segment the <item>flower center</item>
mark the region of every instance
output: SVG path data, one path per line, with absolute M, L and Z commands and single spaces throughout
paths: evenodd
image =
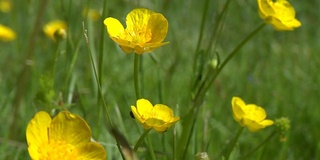
M 39 159 L 42 160 L 66 160 L 75 159 L 77 156 L 77 152 L 74 146 L 63 141 L 52 141 L 49 143 L 44 143 L 39 147 L 38 152 L 40 156 Z

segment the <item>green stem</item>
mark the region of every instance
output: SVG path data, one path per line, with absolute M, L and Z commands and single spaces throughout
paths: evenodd
M 196 95 L 194 106 L 195 108 L 200 102 L 196 102 L 203 98 L 205 94 L 209 89 L 219 74 L 225 66 L 238 52 L 247 42 L 251 39 L 261 30 L 266 26 L 266 23 L 263 22 L 244 39 L 240 42 L 237 46 L 227 57 L 218 68 L 215 73 L 213 77 L 211 79 L 207 78 L 210 80 L 205 80 L 201 87 Z M 213 73 L 209 73 L 207 74 L 211 74 Z M 211 76 L 206 76 L 209 77 Z
M 30 65 L 24 65 L 17 79 L 16 90 L 13 100 L 12 104 L 13 108 L 11 113 L 12 113 L 11 117 L 14 117 L 10 125 L 9 138 L 12 139 L 16 139 L 19 132 L 18 131 L 19 127 L 18 126 L 19 123 L 16 121 L 20 119 L 19 114 L 20 104 L 22 100 L 23 97 L 24 99 L 25 92 L 28 85 L 27 83 L 30 78 L 30 75 L 31 69 Z M 44 13 L 46 11 L 47 3 L 48 5 L 48 0 L 42 0 L 44 1 L 40 1 L 38 8 L 36 20 L 35 20 L 32 32 L 27 46 L 28 46 L 26 53 L 25 59 L 19 64 L 25 64 L 24 60 L 25 61 L 28 60 L 32 60 L 35 52 L 34 51 L 36 44 L 38 36 L 41 30 L 41 23 L 43 19 Z
M 53 83 L 55 81 L 56 69 L 57 62 L 59 55 L 59 47 L 60 41 L 58 41 L 56 46 L 56 50 L 55 51 L 53 64 L 52 73 Z
M 83 31 L 85 38 L 87 47 L 89 54 L 89 56 L 94 73 L 95 79 L 98 86 L 99 94 L 102 100 L 103 106 L 107 116 L 107 118 L 110 124 L 110 127 L 108 127 L 109 131 L 113 129 L 114 127 L 114 126 L 111 119 L 105 99 L 103 95 L 101 87 L 101 83 L 100 83 L 97 71 L 90 48 L 89 42 L 86 30 L 83 22 Z M 117 138 L 116 139 L 118 149 L 120 152 L 123 159 L 124 159 L 121 147 L 120 148 L 120 144 Z
M 138 149 L 144 139 L 150 131 L 152 129 L 147 129 L 147 131 L 146 129 L 142 135 L 141 135 L 136 144 L 137 145 L 135 145 L 133 150 L 135 151 L 133 152 L 137 152 Z
M 139 69 L 140 57 L 141 59 L 140 55 L 136 54 L 135 53 L 134 60 L 134 85 L 135 89 L 136 99 L 140 99 L 141 98 L 140 87 L 140 80 L 139 73 Z
M 275 136 L 277 132 L 275 131 L 273 131 L 267 138 L 254 148 L 246 154 L 244 156 L 240 157 L 240 160 L 243 160 L 247 158 L 252 154 L 255 152 L 265 144 L 273 137 Z
M 231 142 L 227 147 L 225 155 L 225 160 L 228 160 L 230 155 L 234 148 L 242 132 L 244 128 L 245 127 L 241 127 L 238 131 L 236 135 Z
M 146 139 L 147 139 L 148 147 L 150 153 L 152 158 L 152 160 L 156 160 L 155 154 L 153 148 L 151 141 L 149 138 L 149 136 L 147 136 Z
M 209 4 L 210 1 L 208 0 L 206 0 L 204 5 L 204 9 L 203 10 L 201 23 L 200 27 L 200 31 L 198 41 L 195 55 L 194 60 L 193 68 L 193 72 L 196 73 L 196 68 L 197 60 L 199 55 L 200 45 L 202 41 L 203 33 L 206 20 L 207 12 L 208 12 Z

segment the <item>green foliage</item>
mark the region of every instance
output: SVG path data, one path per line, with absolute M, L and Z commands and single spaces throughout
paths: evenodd
M 319 16 L 317 12 L 318 1 L 310 2 L 290 1 L 297 11 L 296 16 L 302 23 L 301 28 L 288 32 L 278 32 L 268 25 L 261 30 L 254 37 L 244 44 L 223 68 L 217 77 L 213 75 L 232 51 L 262 22 L 258 15 L 256 1 L 241 0 L 237 1 L 212 1 L 172 0 L 157 1 L 141 0 L 96 1 L 84 0 L 56 1 L 40 0 L 26 1 L 12 0 L 13 8 L 10 13 L 0 13 L 0 23 L 9 26 L 17 32 L 17 39 L 12 42 L 0 42 L 0 120 L 5 123 L 0 127 L 0 159 L 29 159 L 25 137 L 25 127 L 38 110 L 47 110 L 51 107 L 61 110 L 66 109 L 83 117 L 91 127 L 94 139 L 100 142 L 106 148 L 108 159 L 121 159 L 122 156 L 117 146 L 117 136 L 120 144 L 125 144 L 126 156 L 142 159 L 151 159 L 150 143 L 157 159 L 167 160 L 172 159 L 194 159 L 197 153 L 206 152 L 211 159 L 223 159 L 223 151 L 234 137 L 239 126 L 232 118 L 231 100 L 232 96 L 240 96 L 246 101 L 263 106 L 271 120 L 287 116 L 291 123 L 291 128 L 284 133 L 271 138 L 261 147 L 251 154 L 248 159 L 319 159 L 320 147 L 317 137 L 320 137 L 319 118 L 320 76 L 316 70 L 320 63 L 318 30 Z M 123 24 L 127 13 L 136 7 L 144 7 L 162 13 L 169 21 L 169 30 L 166 40 L 171 43 L 158 49 L 154 53 L 141 55 L 139 67 L 142 97 L 150 100 L 153 104 L 162 103 L 171 107 L 181 120 L 165 133 L 160 134 L 151 130 L 135 154 L 129 148 L 135 145 L 145 130 L 130 116 L 130 105 L 135 105 L 136 99 L 134 85 L 134 54 L 126 54 L 110 39 L 102 22 L 107 17 L 118 17 Z M 273 126 L 254 133 L 244 129 L 230 154 L 229 159 L 236 159 L 248 153 L 275 132 Z M 62 19 L 68 23 L 67 38 L 58 45 L 43 34 L 41 28 L 45 23 L 55 19 Z M 99 10 L 102 16 L 96 21 L 82 16 L 83 8 L 93 8 Z M 55 65 L 55 75 L 49 74 Z M 85 39 L 84 29 L 88 37 L 88 44 Z M 97 78 L 92 68 L 97 68 Z M 207 90 L 201 92 L 202 84 Z M 202 94 L 195 102 L 198 93 Z

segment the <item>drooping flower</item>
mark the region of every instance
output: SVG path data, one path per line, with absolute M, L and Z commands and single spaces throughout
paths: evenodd
M 233 116 L 236 121 L 240 123 L 240 125 L 246 127 L 252 132 L 254 132 L 266 127 L 274 124 L 274 122 L 272 120 L 266 119 L 266 114 L 265 110 L 261 107 L 254 104 L 246 104 L 241 98 L 237 97 L 233 97 L 232 100 L 232 104 Z
M 59 20 L 55 20 L 53 21 L 52 21 L 46 24 L 43 28 L 44 33 L 51 39 L 54 41 L 60 40 L 65 38 L 67 33 L 66 34 L 67 28 L 67 24 L 63 21 Z
M 276 30 L 284 31 L 287 30 L 293 30 L 293 29 L 301 26 L 301 22 L 295 18 L 295 10 L 290 3 L 286 0 L 276 0 L 276 3 L 272 0 L 257 0 L 259 9 L 259 16 L 267 23 L 271 24 L 274 28 Z
M 16 39 L 16 33 L 10 28 L 0 24 L 0 40 L 3 41 L 11 41 L 15 39 Z
M 144 99 L 140 99 L 136 101 L 136 106 L 131 106 L 131 109 L 134 117 L 138 122 L 142 124 L 145 129 L 150 129 L 152 128 L 159 132 L 164 132 L 171 128 L 173 124 L 177 122 L 180 118 L 181 117 L 174 117 L 174 114 L 172 109 L 165 105 L 161 104 L 156 104 L 154 107 L 148 100 Z
M 48 113 L 43 111 L 39 111 L 35 116 L 29 123 L 26 130 L 26 135 L 28 146 L 29 154 L 32 160 L 69 160 L 71 159 L 76 160 L 80 160 L 84 159 L 89 160 L 106 160 L 106 153 L 104 148 L 99 143 L 90 141 L 91 137 L 91 131 L 87 123 L 79 116 L 66 111 L 62 111 L 56 116 L 52 119 Z
M 136 54 L 149 53 L 158 48 L 169 43 L 170 42 L 162 42 L 165 38 L 167 34 L 168 30 L 168 22 L 166 18 L 162 14 L 154 12 L 150 10 L 142 8 L 138 8 L 133 10 L 127 15 L 126 20 L 126 30 L 123 26 L 117 19 L 110 17 L 105 19 L 104 23 L 107 29 L 108 34 L 113 41 L 119 44 L 121 49 L 126 53 L 136 52 Z

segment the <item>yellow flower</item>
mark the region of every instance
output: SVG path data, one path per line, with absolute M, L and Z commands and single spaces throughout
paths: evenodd
M 63 39 L 66 37 L 67 24 L 63 21 L 59 20 L 56 20 L 52 21 L 46 24 L 43 28 L 44 33 L 51 39 L 55 41 Z
M 232 99 L 232 103 L 233 115 L 234 119 L 239 122 L 241 126 L 245 126 L 246 127 L 252 132 L 254 132 L 271 125 L 273 125 L 274 122 L 272 120 L 264 119 L 266 118 L 266 114 L 265 110 L 261 107 L 254 104 L 246 104 L 241 98 L 237 97 L 233 97 Z
M 149 53 L 157 48 L 167 44 L 170 42 L 162 42 L 165 38 L 167 34 L 168 30 L 168 22 L 166 18 L 162 14 L 154 12 L 150 10 L 142 8 L 132 10 L 126 17 L 126 23 L 127 27 L 125 30 L 122 24 L 117 19 L 110 17 L 105 19 L 104 23 L 107 29 L 109 35 L 112 40 L 119 44 L 122 50 L 126 53 L 136 52 L 136 54 Z
M 80 117 L 78 115 L 72 114 L 66 111 L 61 112 L 56 116 L 52 119 L 48 113 L 43 111 L 39 111 L 35 116 L 29 123 L 26 130 L 26 135 L 28 146 L 29 154 L 32 160 L 71 160 L 69 159 L 76 160 L 84 159 L 89 160 L 106 160 L 106 153 L 104 148 L 99 143 L 90 141 L 91 137 L 91 131 L 87 123 Z
M 8 0 L 0 0 L 0 12 L 6 13 L 10 12 L 12 7 L 11 6 L 11 2 Z
M 283 31 L 284 30 L 293 30 L 293 29 L 301 26 L 301 22 L 299 20 L 295 19 L 295 10 L 287 0 L 276 0 L 276 3 L 272 0 L 256 0 L 258 1 L 259 13 L 260 17 L 267 23 L 271 24 L 277 30 Z
M 131 109 L 135 119 L 140 123 L 142 124 L 145 129 L 149 129 L 153 128 L 157 131 L 160 132 L 164 132 L 180 119 L 180 117 L 174 117 L 174 115 L 173 110 L 165 105 L 161 104 L 156 104 L 154 107 L 148 100 L 144 99 L 138 99 L 136 103 L 137 107 L 131 105 Z
M 15 39 L 16 39 L 16 33 L 11 29 L 5 26 L 0 24 L 0 40 L 3 41 L 11 41 Z

